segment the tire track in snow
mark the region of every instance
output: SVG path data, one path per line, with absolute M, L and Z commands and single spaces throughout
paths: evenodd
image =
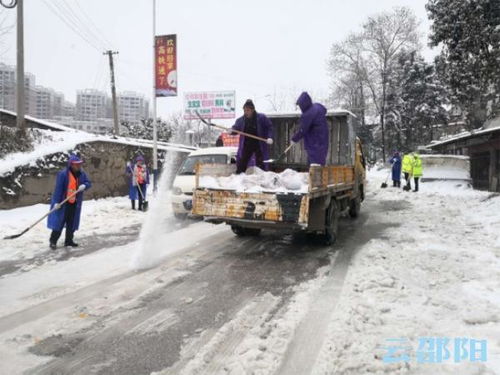
M 0 334 L 46 316 L 56 311 L 75 304 L 79 304 L 97 297 L 114 289 L 116 284 L 129 278 L 138 277 L 149 270 L 139 271 L 129 271 L 100 281 L 74 291 L 38 304 L 26 309 L 4 316 L 0 318 Z M 192 244 L 184 248 L 178 249 L 171 259 L 167 259 L 155 268 L 160 268 L 165 266 L 165 261 L 171 267 L 179 256 L 186 256 L 186 252 L 198 249 Z M 209 239 L 215 243 L 227 240 L 229 234 L 216 232 L 207 236 L 205 240 Z M 145 290 L 136 290 L 136 296 Z

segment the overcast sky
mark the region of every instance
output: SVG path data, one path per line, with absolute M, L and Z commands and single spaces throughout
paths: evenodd
M 158 114 L 163 115 L 182 109 L 183 92 L 203 90 L 236 90 L 238 109 L 247 98 L 253 98 L 259 110 L 266 111 L 270 109 L 269 96 L 288 94 L 295 97 L 304 89 L 319 97 L 327 97 L 329 86 L 326 64 L 331 44 L 342 39 L 351 31 L 356 31 L 367 16 L 398 6 L 409 6 L 422 22 L 422 34 L 427 35 L 429 25 L 425 9 L 426 0 L 310 0 L 306 1 L 284 0 L 157 0 L 157 35 L 175 33 L 178 37 L 178 76 L 179 96 L 175 98 L 158 98 Z M 36 75 L 37 84 L 48 86 L 64 93 L 67 99 L 74 102 L 77 89 L 95 88 L 109 92 L 109 71 L 107 58 L 101 54 L 107 48 L 119 51 L 116 64 L 118 91 L 133 90 L 152 97 L 152 0 L 25 0 L 25 70 Z M 4 44 L 10 47 L 0 61 L 15 65 L 15 35 L 13 31 Z M 83 27 L 76 26 L 65 6 L 69 6 L 84 23 Z M 0 17 L 8 14 L 9 20 L 15 22 L 15 11 L 2 9 Z M 90 44 L 72 30 L 54 13 L 67 20 Z M 425 47 L 424 56 L 430 59 L 436 53 Z

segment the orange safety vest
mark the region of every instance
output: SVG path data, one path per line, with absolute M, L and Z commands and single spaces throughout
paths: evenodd
M 67 193 L 66 197 L 68 197 L 72 194 L 77 191 L 78 186 L 78 182 L 77 178 L 72 174 L 74 173 L 69 172 L 69 179 L 68 184 Z M 71 204 L 74 204 L 76 201 L 76 194 L 67 201 Z
M 143 169 L 144 168 L 138 165 L 137 166 L 136 179 L 138 184 L 142 185 L 144 182 Z

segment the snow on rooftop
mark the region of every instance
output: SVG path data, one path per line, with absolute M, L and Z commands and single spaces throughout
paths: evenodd
M 432 141 L 428 147 L 432 148 L 441 145 L 449 143 L 477 135 L 487 134 L 493 132 L 500 131 L 500 117 L 497 117 L 488 121 L 487 121 L 483 127 L 475 130 L 462 132 L 451 136 L 443 137 L 438 141 Z

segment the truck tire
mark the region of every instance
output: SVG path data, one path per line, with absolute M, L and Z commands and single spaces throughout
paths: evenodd
M 174 213 L 174 217 L 179 220 L 186 220 L 187 218 L 187 214 L 183 213 Z
M 244 228 L 246 235 L 251 236 L 259 236 L 261 232 L 261 229 L 259 228 Z
M 336 242 L 338 234 L 338 225 L 340 217 L 340 213 L 338 201 L 332 200 L 326 212 L 325 219 L 325 226 L 324 241 L 325 245 L 330 246 Z
M 350 200 L 349 207 L 349 214 L 351 218 L 356 218 L 360 215 L 359 214 L 361 207 L 361 199 L 359 196 L 354 199 Z
M 231 225 L 231 229 L 234 234 L 239 237 L 242 237 L 246 235 L 247 234 L 245 228 L 242 227 L 238 225 Z

